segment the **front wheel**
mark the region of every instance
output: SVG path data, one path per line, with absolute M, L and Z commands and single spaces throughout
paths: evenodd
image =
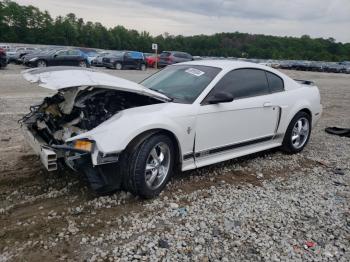
M 154 135 L 147 139 L 139 146 L 127 155 L 124 155 L 121 170 L 123 172 L 124 180 L 124 188 L 135 195 L 138 195 L 144 198 L 151 198 L 158 195 L 163 190 L 171 176 L 173 171 L 174 161 L 174 146 L 172 141 L 167 135 Z
M 311 119 L 310 115 L 305 112 L 300 111 L 296 114 L 290 123 L 285 134 L 282 146 L 282 150 L 288 153 L 292 154 L 297 153 L 303 150 L 303 149 L 307 144 L 309 140 L 311 131 Z
M 42 60 L 38 60 L 40 61 L 37 61 L 37 67 L 47 67 L 47 65 L 46 61 Z
M 115 65 L 115 69 L 120 70 L 122 70 L 123 67 L 121 63 L 116 63 Z

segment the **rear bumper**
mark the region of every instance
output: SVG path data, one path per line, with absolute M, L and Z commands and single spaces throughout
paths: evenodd
M 27 143 L 33 150 L 36 155 L 39 156 L 42 163 L 48 171 L 53 171 L 57 170 L 57 161 L 58 157 L 56 152 L 51 148 L 38 136 L 34 134 L 24 125 L 22 127 L 22 131 L 24 136 Z
M 7 58 L 3 57 L 1 58 L 0 59 L 0 65 L 1 67 L 5 67 L 7 64 Z
M 312 121 L 312 125 L 313 127 L 316 126 L 319 121 L 321 117 L 323 112 L 323 107 L 321 103 L 317 111 L 313 114 Z

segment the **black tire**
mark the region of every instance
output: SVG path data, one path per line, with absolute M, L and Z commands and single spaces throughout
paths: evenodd
M 307 113 L 303 111 L 300 111 L 294 116 L 289 125 L 285 134 L 281 149 L 285 152 L 289 154 L 293 154 L 301 152 L 307 144 L 310 138 L 311 130 L 312 129 L 311 122 L 311 116 Z M 305 141 L 299 146 L 298 147 L 293 144 L 292 139 L 293 134 L 293 130 L 295 126 L 299 120 L 308 121 L 308 129 Z
M 47 62 L 44 60 L 38 60 L 37 63 L 37 67 L 47 67 Z
M 79 61 L 78 66 L 83 68 L 87 68 L 88 67 L 88 63 L 85 61 Z
M 166 185 L 173 173 L 174 166 L 175 154 L 174 145 L 172 141 L 168 136 L 161 134 L 156 134 L 149 137 L 140 143 L 135 147 L 133 149 L 127 150 L 122 154 L 119 169 L 120 174 L 123 176 L 123 188 L 133 194 L 147 199 L 152 198 L 160 194 Z M 166 144 L 168 147 L 170 153 L 169 162 L 169 167 L 167 172 L 159 186 L 156 188 L 150 188 L 146 181 L 146 168 L 147 162 L 154 147 L 155 147 L 161 143 Z
M 146 71 L 147 67 L 145 64 L 140 64 L 139 69 L 139 70 L 144 71 Z
M 114 68 L 118 70 L 122 70 L 123 69 L 123 65 L 120 63 L 118 62 L 114 64 Z

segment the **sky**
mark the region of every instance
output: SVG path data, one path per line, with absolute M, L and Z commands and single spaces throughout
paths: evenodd
M 19 4 L 26 5 L 30 4 L 48 11 L 53 17 L 73 13 L 87 21 L 99 22 L 108 27 L 122 25 L 128 29 L 145 30 L 155 36 L 166 32 L 172 35 L 185 35 L 212 34 L 222 32 L 233 32 L 237 31 L 246 33 L 285 36 L 301 36 L 306 34 L 312 37 L 334 38 L 340 42 L 350 42 L 350 0 L 15 0 Z

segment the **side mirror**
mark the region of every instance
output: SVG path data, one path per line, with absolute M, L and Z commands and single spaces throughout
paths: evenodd
M 212 96 L 208 98 L 207 103 L 210 104 L 214 104 L 223 103 L 232 102 L 234 99 L 233 95 L 231 93 L 225 92 L 219 92 L 217 93 L 216 93 Z
M 59 55 L 56 54 L 54 54 L 54 58 L 55 58 Z

